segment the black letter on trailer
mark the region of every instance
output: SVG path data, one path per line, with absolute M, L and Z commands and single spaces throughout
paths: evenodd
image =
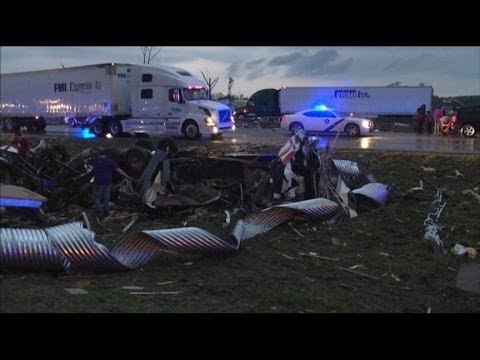
M 67 90 L 67 84 L 65 83 L 54 83 L 54 92 L 66 92 Z

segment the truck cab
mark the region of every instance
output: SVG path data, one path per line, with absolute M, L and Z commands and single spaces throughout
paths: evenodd
M 204 83 L 185 70 L 179 68 L 163 66 L 157 67 L 137 66 L 132 75 L 136 80 L 131 94 L 132 116 L 120 122 L 121 129 L 111 135 L 118 136 L 120 131 L 131 132 L 160 133 L 175 136 L 184 136 L 190 139 L 196 139 L 203 135 L 219 135 L 226 132 L 235 130 L 235 124 L 229 107 L 218 102 L 209 100 L 207 90 Z

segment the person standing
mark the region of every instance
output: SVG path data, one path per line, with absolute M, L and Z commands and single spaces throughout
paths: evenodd
M 435 125 L 434 130 L 434 135 L 440 135 L 441 131 L 441 123 L 440 121 L 441 117 L 445 116 L 445 113 L 443 108 L 440 104 L 440 106 L 437 106 L 433 113 L 434 125 Z
M 93 187 L 93 200 L 96 212 L 96 219 L 99 224 L 103 221 L 104 218 L 110 214 L 109 210 L 109 205 L 111 193 L 113 171 L 115 171 L 128 180 L 133 180 L 133 178 L 128 175 L 119 167 L 115 161 L 107 157 L 107 151 L 102 150 L 97 157 L 94 157 L 87 160 L 87 163 L 93 167 L 94 180 Z
M 430 111 L 427 111 L 426 117 L 427 125 L 427 129 L 426 131 L 428 135 L 432 134 L 432 129 L 434 126 L 434 120 L 432 115 Z
M 421 134 L 423 131 L 423 125 L 425 120 L 426 114 L 426 106 L 427 105 L 423 104 L 417 109 L 416 128 L 417 129 L 415 129 L 418 134 Z

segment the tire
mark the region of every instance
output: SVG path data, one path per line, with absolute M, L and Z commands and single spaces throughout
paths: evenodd
M 463 136 L 468 137 L 474 137 L 476 132 L 476 130 L 474 126 L 470 124 L 467 124 L 463 125 L 460 131 Z
M 354 124 L 350 123 L 345 126 L 344 131 L 348 137 L 359 137 L 360 135 L 360 127 L 356 124 Z
M 102 120 L 100 119 L 98 119 L 94 121 L 95 122 L 91 125 L 91 129 L 94 134 L 98 137 L 102 137 L 105 131 L 105 128 Z
M 304 127 L 301 123 L 295 122 L 291 124 L 289 128 L 292 135 L 294 135 L 299 131 L 304 131 Z
M 124 160 L 125 162 L 125 170 L 129 175 L 134 176 L 140 175 L 143 171 L 148 163 L 151 157 L 149 151 L 141 147 L 133 147 L 126 151 Z
M 179 148 L 177 142 L 171 137 L 161 137 L 158 142 L 157 147 L 157 149 L 161 150 L 169 154 L 169 153 L 174 154 L 178 152 Z
M 184 124 L 182 130 L 182 131 L 185 136 L 186 137 L 191 140 L 198 139 L 200 136 L 199 128 L 197 124 L 192 120 L 187 120 Z
M 108 127 L 108 129 L 110 133 L 113 137 L 119 137 L 122 135 L 123 131 L 121 122 L 118 120 L 110 120 Z
M 75 119 L 73 118 L 69 118 L 68 121 L 69 126 L 73 128 L 76 127 L 77 123 Z

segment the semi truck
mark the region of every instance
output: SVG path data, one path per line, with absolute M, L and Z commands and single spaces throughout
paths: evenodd
M 409 86 L 393 87 L 338 87 L 284 87 L 279 90 L 273 89 L 263 89 L 258 91 L 251 96 L 244 111 L 245 116 L 280 116 L 314 108 L 318 106 L 324 106 L 338 113 L 353 116 L 367 117 L 388 116 L 406 116 L 415 115 L 418 107 L 424 103 L 427 110 L 431 110 L 433 88 L 429 86 L 423 86 L 413 87 Z
M 142 133 L 184 136 L 193 140 L 203 135 L 212 136 L 235 130 L 235 124 L 229 107 L 217 102 L 209 100 L 206 85 L 188 71 L 180 68 L 168 66 L 150 66 L 119 63 L 105 63 L 85 66 L 5 74 L 1 74 L 0 113 L 1 126 L 4 130 L 12 131 L 21 127 L 26 127 L 31 130 L 44 130 L 48 121 L 63 119 L 73 126 L 81 124 L 99 137 L 109 134 L 116 137 L 126 133 Z

